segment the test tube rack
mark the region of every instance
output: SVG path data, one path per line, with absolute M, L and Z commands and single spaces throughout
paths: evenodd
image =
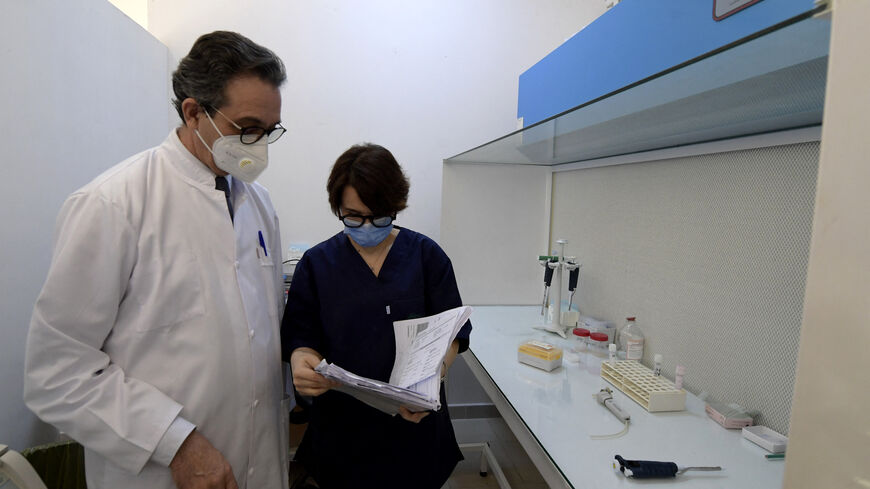
M 606 361 L 602 363 L 600 376 L 650 412 L 675 411 L 685 410 L 686 391 L 682 389 L 676 389 L 675 385 L 664 377 L 654 375 L 652 370 L 634 360 L 622 360 L 612 364 Z

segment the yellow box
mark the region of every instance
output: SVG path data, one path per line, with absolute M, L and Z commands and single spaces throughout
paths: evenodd
M 548 371 L 550 371 L 562 365 L 562 349 L 554 345 L 537 340 L 528 340 L 520 344 L 518 348 L 518 361 L 525 364 Z

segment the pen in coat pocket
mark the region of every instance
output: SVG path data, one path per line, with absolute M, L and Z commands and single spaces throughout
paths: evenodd
M 268 254 L 263 235 L 262 231 L 258 231 L 259 242 L 261 246 L 266 257 L 268 257 Z

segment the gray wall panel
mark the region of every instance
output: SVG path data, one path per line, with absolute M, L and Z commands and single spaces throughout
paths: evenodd
M 635 315 L 647 338 L 643 363 L 651 365 L 654 353 L 664 354 L 664 374 L 672 380 L 676 364 L 686 365 L 685 386 L 693 392 L 707 391 L 714 400 L 737 403 L 762 413 L 755 421 L 787 434 L 794 382 L 815 192 L 819 143 L 813 142 L 609 167 L 586 169 L 553 174 L 553 239 L 568 238 L 566 254 L 576 255 L 583 264 L 576 300 L 584 314 L 616 321 L 621 328 L 627 315 Z

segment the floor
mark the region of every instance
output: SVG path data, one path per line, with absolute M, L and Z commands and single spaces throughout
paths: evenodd
M 471 418 L 469 419 L 454 419 L 453 423 L 458 443 L 477 443 L 485 441 L 489 442 L 492 451 L 512 489 L 547 489 L 547 485 L 502 418 Z M 441 489 L 498 489 L 499 486 L 491 470 L 486 477 L 480 477 L 480 451 L 471 451 L 464 454 L 466 459 L 458 464 L 452 475 Z M 306 425 L 291 425 L 291 448 L 297 446 Z
M 477 418 L 475 419 L 457 419 L 453 421 L 455 433 L 460 444 L 488 441 L 493 452 L 512 489 L 548 489 L 547 485 L 502 418 Z M 499 488 L 496 478 L 490 473 L 485 477 L 479 476 L 480 462 L 479 452 L 465 454 L 465 460 L 459 463 L 447 483 L 442 489 L 470 489 Z

